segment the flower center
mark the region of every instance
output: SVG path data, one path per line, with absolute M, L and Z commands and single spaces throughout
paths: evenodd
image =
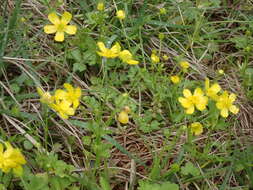
M 229 100 L 225 100 L 223 103 L 223 104 L 225 108 L 229 108 L 231 106 L 231 102 Z
M 198 103 L 198 97 L 194 96 L 193 95 L 190 99 L 190 101 L 194 104 Z
M 66 24 L 60 23 L 59 25 L 58 23 L 57 30 L 59 32 L 64 32 L 66 27 Z

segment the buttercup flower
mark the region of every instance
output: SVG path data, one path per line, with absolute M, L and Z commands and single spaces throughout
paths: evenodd
M 154 53 L 151 54 L 151 59 L 153 63 L 159 63 L 160 62 L 160 58 Z
M 178 100 L 185 109 L 186 107 L 186 114 L 193 114 L 195 109 L 195 106 L 198 110 L 202 111 L 205 110 L 208 102 L 208 98 L 206 96 L 205 97 L 203 92 L 200 88 L 196 88 L 193 95 L 189 89 L 184 89 L 183 92 L 184 97 L 179 97 Z
M 170 79 L 174 84 L 178 84 L 180 81 L 180 80 L 179 76 L 175 75 L 174 75 L 170 77 Z
M 55 41 L 60 42 L 64 41 L 64 35 L 65 31 L 67 34 L 73 35 L 76 33 L 77 29 L 77 27 L 73 25 L 68 25 L 72 17 L 71 13 L 67 12 L 64 12 L 64 13 L 61 18 L 61 19 L 58 17 L 56 13 L 50 13 L 48 16 L 48 18 L 53 25 L 46 25 L 44 28 L 44 32 L 48 34 L 51 34 L 56 33 L 55 37 Z
M 185 72 L 186 72 L 190 65 L 189 62 L 185 61 L 180 61 L 179 64 L 183 70 Z
M 160 8 L 162 9 L 158 9 L 160 10 L 160 14 L 163 15 L 167 13 L 167 10 L 164 8 Z
M 100 50 L 101 51 L 96 53 L 98 53 L 98 55 L 109 58 L 113 58 L 118 57 L 121 50 L 120 44 L 118 43 L 117 42 L 114 46 L 113 45 L 111 49 L 106 48 L 103 42 L 98 42 L 97 44 Z
M 0 146 L 0 169 L 5 173 L 7 173 L 11 171 L 12 170 L 15 175 L 20 176 L 23 174 L 23 170 L 22 165 L 26 164 L 26 161 L 19 149 L 15 148 L 13 148 L 11 144 L 9 142 L 5 142 L 5 145 L 6 149 L 4 152 L 4 147 L 1 143 Z
M 221 116 L 225 118 L 228 117 L 229 113 L 229 111 L 233 113 L 233 114 L 237 114 L 239 112 L 239 108 L 238 108 L 234 105 L 233 104 L 233 103 L 236 99 L 236 95 L 233 93 L 232 93 L 229 95 L 227 91 L 224 91 L 222 95 L 219 96 L 217 100 L 216 107 L 221 111 L 220 114 Z
M 119 58 L 124 62 L 131 65 L 135 65 L 139 63 L 139 62 L 135 60 L 132 58 L 132 54 L 127 50 L 124 50 L 119 53 Z
M 195 122 L 191 124 L 190 127 L 191 132 L 196 135 L 199 135 L 203 133 L 203 128 L 202 124 L 198 122 Z
M 97 5 L 97 10 L 102 11 L 104 10 L 104 3 L 103 2 L 99 2 Z
M 123 110 L 123 111 L 120 112 L 118 116 L 118 121 L 123 124 L 127 124 L 129 121 L 129 116 L 128 115 L 131 111 L 131 109 L 127 106 L 125 106 Z
M 123 124 L 127 124 L 129 121 L 129 117 L 127 112 L 123 111 L 121 111 L 118 116 L 118 121 Z
M 65 83 L 64 86 L 65 90 L 59 89 L 56 90 L 54 94 L 54 96 L 52 96 L 47 92 L 48 93 L 43 93 L 42 89 L 38 88 L 38 92 L 41 96 L 43 101 L 45 103 L 51 108 L 57 112 L 62 118 L 67 119 L 69 118 L 67 117 L 74 115 L 76 108 L 79 106 L 80 102 L 81 94 L 81 90 L 79 87 L 75 88 L 70 84 L 69 83 Z
M 166 55 L 163 55 L 162 57 L 164 61 L 168 61 L 169 59 L 170 58 Z
M 210 80 L 207 78 L 206 77 L 205 84 L 206 95 L 212 99 L 216 101 L 218 99 L 218 95 L 217 94 L 221 89 L 220 85 L 217 83 L 213 84 L 210 88 Z
M 122 10 L 118 10 L 116 13 L 116 17 L 121 20 L 125 19 L 126 16 L 124 11 Z
M 224 70 L 220 69 L 219 68 L 218 72 L 220 75 L 224 74 Z

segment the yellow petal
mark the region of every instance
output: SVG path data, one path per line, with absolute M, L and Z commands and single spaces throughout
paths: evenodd
M 178 100 L 184 108 L 189 108 L 193 106 L 192 102 L 185 98 L 179 97 Z
M 194 106 L 192 106 L 187 109 L 186 110 L 186 114 L 193 114 L 195 109 Z
M 184 89 L 183 92 L 184 97 L 188 98 L 188 97 L 192 96 L 192 94 L 190 90 L 188 89 Z
M 64 12 L 63 16 L 62 14 L 61 22 L 66 25 L 67 24 L 69 23 L 72 17 L 72 14 L 68 12 Z
M 64 83 L 64 85 L 63 85 L 66 90 L 71 93 L 75 92 L 74 91 L 74 89 L 72 85 L 68 83 Z
M 64 119 L 68 119 L 68 115 L 67 115 L 63 112 L 59 112 L 59 115 Z
M 79 98 L 79 96 L 80 98 L 82 93 L 81 89 L 82 88 L 77 87 L 75 90 L 75 96 Z
M 47 25 L 45 26 L 44 27 L 44 32 L 47 34 L 52 34 L 56 32 L 57 30 L 56 26 L 54 25 Z
M 211 91 L 215 92 L 213 93 L 218 93 L 221 89 L 220 85 L 216 83 L 212 85 L 210 89 L 211 89 Z
M 70 107 L 67 111 L 66 109 L 66 114 L 71 116 L 75 114 L 75 109 L 71 108 Z M 79 103 L 79 102 L 78 101 L 78 103 Z M 78 106 L 78 105 L 77 104 L 77 106 Z
M 48 19 L 51 20 L 49 21 L 55 25 L 58 25 L 60 23 L 60 19 L 59 18 L 55 12 L 51 13 L 48 15 Z
M 55 39 L 54 37 L 55 41 L 59 42 L 63 42 L 64 40 L 64 32 L 56 32 Z
M 122 59 L 123 62 L 127 62 L 127 61 L 132 59 L 132 55 L 128 50 L 124 50 L 119 53 L 119 58 Z
M 197 109 L 201 111 L 205 110 L 206 108 L 206 106 L 208 102 L 208 98 L 206 97 L 202 97 L 204 96 L 200 97 L 199 96 L 199 100 L 196 104 Z
M 196 88 L 194 92 L 194 96 L 202 96 L 203 94 L 203 90 L 202 92 L 201 88 Z
M 138 61 L 131 59 L 132 60 L 128 60 L 127 63 L 131 65 L 134 65 L 139 64 L 139 61 Z
M 107 49 L 104 44 L 103 42 L 98 42 L 97 44 L 101 52 L 105 52 Z M 99 53 L 99 52 L 98 51 L 98 53 Z M 101 54 L 101 56 L 102 56 L 102 55 Z
M 219 109 L 223 109 L 223 103 L 221 102 L 217 102 L 216 105 L 217 108 Z
M 233 93 L 232 92 L 229 96 L 229 100 L 232 102 L 234 102 L 236 98 L 236 95 Z
M 57 101 L 60 100 L 66 99 L 67 95 L 67 92 L 63 90 L 59 89 L 55 91 L 55 95 L 54 96 Z
M 2 144 L 0 144 L 0 156 L 3 152 L 4 148 Z
M 73 102 L 73 108 L 76 109 L 80 104 L 79 99 L 75 99 Z
M 110 50 L 114 53 L 120 53 L 121 49 L 121 47 L 119 43 L 117 42 Z
M 67 27 L 66 25 L 65 32 L 71 35 L 74 35 L 76 33 L 77 29 L 78 28 L 74 25 L 68 25 Z
M 228 117 L 228 109 L 224 108 L 226 109 L 222 109 L 220 115 L 221 113 L 221 116 L 225 118 Z
M 239 111 L 239 107 L 238 109 L 235 105 L 231 105 L 233 106 L 230 106 L 229 111 L 233 113 L 233 114 L 237 114 Z

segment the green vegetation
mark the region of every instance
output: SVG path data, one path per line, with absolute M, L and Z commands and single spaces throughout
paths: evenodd
M 253 68 L 252 62 L 253 42 L 252 1 L 210 0 L 107 0 L 5 0 L 0 7 L 0 190 L 126 190 L 249 190 L 253 188 L 253 148 L 252 144 L 253 126 Z

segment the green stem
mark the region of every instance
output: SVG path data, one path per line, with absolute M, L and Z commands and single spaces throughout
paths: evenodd
M 20 177 L 21 181 L 24 186 L 24 190 L 29 190 L 29 188 L 28 188 L 26 183 L 24 179 L 22 178 L 24 177 Z

